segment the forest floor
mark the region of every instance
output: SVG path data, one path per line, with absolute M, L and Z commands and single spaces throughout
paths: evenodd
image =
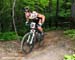
M 63 60 L 65 54 L 71 54 L 75 52 L 75 50 L 72 48 L 75 48 L 75 41 L 74 40 L 72 41 L 69 37 L 65 37 L 63 33 L 63 31 L 49 31 L 51 32 L 47 32 L 44 39 L 44 45 L 41 47 L 34 48 L 34 49 L 30 54 L 26 55 L 23 54 L 20 49 L 20 41 L 0 41 L 0 60 Z

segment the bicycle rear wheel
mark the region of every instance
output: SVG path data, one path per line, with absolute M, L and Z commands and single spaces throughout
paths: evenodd
M 28 41 L 28 39 L 31 39 L 32 36 L 32 34 L 28 33 L 26 35 L 24 35 L 24 37 L 22 38 L 22 41 L 21 41 L 21 49 L 23 53 L 27 54 L 30 53 L 34 47 L 34 41 L 32 42 L 32 44 L 29 43 L 30 42 L 30 40 Z M 27 41 L 28 41 L 28 42 Z

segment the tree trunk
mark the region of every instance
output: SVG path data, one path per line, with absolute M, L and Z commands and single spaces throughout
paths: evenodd
M 1 27 L 1 20 L 0 23 L 0 33 L 2 28 Z
M 65 13 L 66 13 L 67 8 L 66 10 L 67 5 L 66 7 L 67 0 L 64 0 L 64 1 Z
M 58 24 L 57 19 L 58 21 L 59 11 L 59 0 L 57 0 L 56 9 L 56 16 L 55 25 L 57 29 Z
M 73 29 L 74 27 L 75 29 L 75 0 L 72 0 L 71 12 L 72 20 L 71 19 L 72 24 L 71 24 Z
M 16 35 L 17 37 L 18 35 L 15 22 L 15 8 L 16 0 L 14 0 L 13 3 L 12 10 L 12 14 L 13 24 Z M 19 41 L 19 38 L 18 39 Z
M 52 0 L 49 0 L 49 11 L 51 14 L 52 10 Z
M 75 17 L 75 0 L 72 0 L 72 4 L 71 11 L 71 15 L 74 19 Z
M 50 12 L 48 20 L 49 19 L 51 19 L 47 22 L 49 27 L 51 27 L 51 21 L 52 23 L 51 18 L 52 18 L 51 14 L 52 10 L 52 0 L 49 0 L 48 10 L 46 9 L 47 10 L 46 13 L 48 11 L 49 14 Z
M 58 17 L 59 11 L 59 0 L 57 0 L 56 11 L 56 17 Z

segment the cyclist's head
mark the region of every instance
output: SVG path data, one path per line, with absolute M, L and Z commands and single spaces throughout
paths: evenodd
M 24 7 L 25 12 L 29 12 L 30 11 L 29 7 Z

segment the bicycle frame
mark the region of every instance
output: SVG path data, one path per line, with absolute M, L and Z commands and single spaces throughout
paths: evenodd
M 30 24 L 30 28 L 31 28 L 29 33 L 32 34 L 31 40 L 30 37 L 31 35 L 28 36 L 28 38 L 27 43 L 32 44 L 33 42 L 36 30 L 36 23 L 35 22 L 31 22 Z M 29 40 L 30 40 L 30 41 L 29 42 Z
M 32 22 L 29 24 L 30 28 L 30 32 L 27 33 L 23 36 L 21 44 L 21 48 L 23 52 L 27 54 L 31 52 L 34 47 L 35 43 L 36 41 L 37 43 L 37 39 L 39 43 L 40 46 L 41 40 L 39 40 L 41 38 L 37 38 L 40 36 L 37 28 L 37 24 L 34 22 Z

